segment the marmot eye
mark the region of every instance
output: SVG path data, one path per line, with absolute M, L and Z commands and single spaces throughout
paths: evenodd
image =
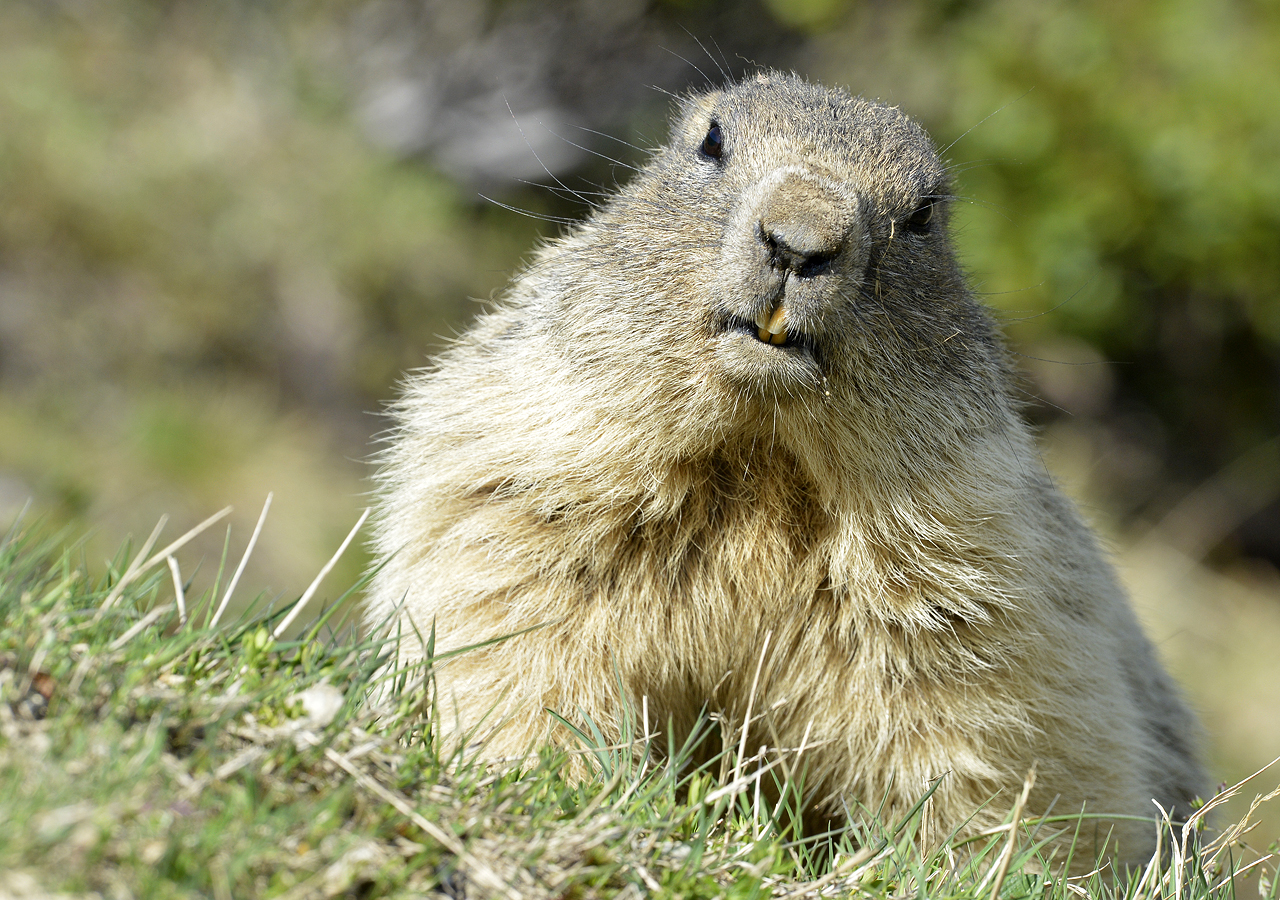
M 934 214 L 935 201 L 931 198 L 922 201 L 906 220 L 906 225 L 908 229 L 916 233 L 925 233 L 929 231 L 929 226 Z
M 712 121 L 707 133 L 699 148 L 701 153 L 707 157 L 716 160 L 721 159 L 723 152 L 723 136 L 721 128 L 718 123 Z

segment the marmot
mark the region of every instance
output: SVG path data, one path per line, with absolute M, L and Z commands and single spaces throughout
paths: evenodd
M 1038 766 L 1028 814 L 1100 813 L 1155 818 L 1155 804 L 1185 813 L 1205 782 L 1191 746 L 1198 727 L 1140 629 L 1121 586 L 1087 526 L 1046 474 L 1014 395 L 1016 376 L 993 322 L 968 287 L 949 240 L 949 175 L 923 128 L 899 110 L 780 73 L 768 73 L 680 100 L 669 138 L 629 182 L 571 230 L 541 247 L 504 296 L 426 370 L 409 377 L 385 456 L 368 621 L 400 629 L 402 661 L 419 660 L 432 630 L 437 653 L 502 638 L 436 666 L 443 737 L 481 741 L 486 757 L 516 756 L 545 743 L 572 743 L 549 709 L 620 740 L 636 710 L 679 744 L 704 709 L 739 725 L 750 701 L 757 713 L 748 747 L 799 748 L 816 810 L 835 817 L 860 805 L 892 817 L 911 807 L 940 775 L 929 816 L 943 830 L 984 828 L 1005 818 L 1031 765 Z M 1108 824 L 1124 861 L 1148 859 L 1156 826 L 1122 818 Z

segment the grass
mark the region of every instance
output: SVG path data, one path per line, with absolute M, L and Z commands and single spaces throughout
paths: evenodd
M 1039 838 L 1052 823 L 1014 819 L 988 835 L 923 851 L 917 846 L 918 813 L 891 824 L 867 816 L 847 832 L 817 843 L 795 840 L 789 812 L 800 789 L 785 782 L 778 804 L 760 800 L 767 767 L 735 753 L 729 736 L 725 755 L 701 768 L 679 764 L 681 747 L 658 753 L 643 738 L 610 747 L 585 726 L 577 766 L 567 767 L 565 753 L 546 750 L 516 768 L 500 770 L 440 755 L 431 738 L 430 679 L 401 674 L 389 699 L 380 702 L 382 647 L 360 637 L 338 601 L 317 616 L 303 600 L 283 607 L 261 606 L 228 620 L 214 615 L 226 594 L 227 553 L 213 587 L 197 599 L 186 595 L 174 543 L 153 553 L 160 529 L 136 550 L 126 544 L 100 575 L 91 574 L 78 545 L 18 524 L 0 540 L 0 897 L 70 896 L 141 897 L 741 897 L 1097 898 L 1278 896 L 1274 857 L 1247 854 L 1242 846 L 1249 819 L 1215 832 L 1200 818 L 1185 830 L 1166 826 L 1164 849 L 1146 869 L 1117 877 L 1107 868 L 1069 879 L 1040 857 Z M 311 622 L 294 634 L 304 612 Z

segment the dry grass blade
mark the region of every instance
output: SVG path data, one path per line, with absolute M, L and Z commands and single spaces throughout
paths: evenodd
M 1161 863 L 1164 858 L 1164 851 L 1163 842 L 1167 829 L 1162 827 L 1157 829 L 1155 849 L 1140 878 L 1134 890 L 1134 895 L 1140 897 L 1146 895 L 1149 884 L 1154 884 L 1159 877 Z
M 20 532 L 21 526 L 32 505 L 33 501 L 29 496 L 19 511 L 12 521 L 8 530 L 0 541 L 0 552 L 3 552 L 13 541 Z
M 707 794 L 703 801 L 706 806 L 714 805 L 717 801 L 726 796 L 738 794 L 758 783 L 763 776 L 783 764 L 783 758 L 777 758 L 765 764 L 760 756 L 749 758 L 748 762 L 757 762 L 756 768 L 748 774 L 739 776 L 729 783 Z
M 782 895 L 779 900 L 799 900 L 806 897 L 820 897 L 822 891 L 840 881 L 844 881 L 840 889 L 849 894 L 853 894 L 861 882 L 864 875 L 875 866 L 887 859 L 895 852 L 895 848 L 890 844 L 876 853 L 872 848 L 864 847 L 855 854 L 841 861 L 828 873 L 818 880 L 804 884 Z
M 1280 795 L 1280 787 L 1263 796 L 1255 797 L 1244 817 L 1228 826 L 1212 841 L 1205 848 L 1205 853 L 1211 860 L 1216 861 L 1219 855 L 1252 828 L 1251 821 L 1258 807 Z M 1280 758 L 1276 758 L 1250 775 L 1218 793 L 1193 815 L 1183 830 L 1183 844 L 1185 848 L 1190 833 L 1196 824 L 1205 821 L 1215 809 L 1240 793 L 1244 786 L 1280 762 Z
M 149 539 L 120 580 L 114 587 L 100 606 L 97 616 L 99 618 L 116 603 L 127 586 L 155 565 L 164 560 L 215 523 L 230 514 L 232 507 L 228 506 L 208 518 L 181 536 L 166 547 L 152 556 L 143 563 L 137 563 L 154 543 L 168 517 L 162 517 Z
M 274 492 L 269 492 L 253 532 L 235 572 L 225 591 L 217 609 L 207 625 L 211 629 L 216 627 L 227 607 L 229 602 L 256 544 L 272 502 Z
M 411 806 L 406 798 L 390 790 L 360 770 L 344 756 L 331 748 L 325 750 L 327 757 L 351 776 L 361 786 L 393 807 L 452 853 L 469 868 L 469 873 L 477 882 L 511 900 L 520 900 L 520 895 L 508 885 L 488 866 L 469 852 L 463 844 L 452 834 L 424 817 Z
M 1024 808 L 1036 779 L 1036 767 L 1034 763 L 1025 777 L 1023 788 L 1012 811 L 1010 821 L 1007 826 L 1008 832 L 1007 839 L 996 867 L 992 870 L 994 874 L 990 894 L 991 900 L 997 900 L 1007 874 L 1016 849 L 1018 833 Z
M 333 556 L 322 568 L 305 592 L 289 613 L 279 624 L 272 634 L 273 639 L 278 641 L 307 605 L 317 590 L 320 584 L 336 564 L 348 547 L 369 515 L 370 509 L 366 508 Z
M 153 609 L 128 630 L 117 638 L 109 645 L 109 649 L 113 651 L 119 650 L 128 644 L 128 642 L 174 608 L 174 604 L 164 604 Z
M 110 608 L 116 602 L 123 593 L 124 589 L 133 581 L 151 549 L 155 544 L 168 519 L 168 515 L 162 515 L 153 530 L 119 580 L 100 607 L 100 612 Z
M 747 756 L 747 744 L 754 702 L 757 692 L 761 673 L 771 638 L 772 632 L 768 631 L 765 635 L 749 695 L 748 696 L 746 710 L 742 726 L 742 733 L 736 761 L 732 777 L 732 783 L 736 784 L 740 782 L 742 765 Z
M 172 575 L 175 593 L 175 600 L 178 611 L 180 624 L 184 626 L 187 622 L 185 599 L 181 575 L 179 565 L 175 557 L 169 556 L 166 560 Z
M 575 822 L 581 824 L 589 820 L 590 818 L 620 785 L 625 774 L 625 770 L 620 766 L 611 778 L 589 803 L 575 816 Z
M 142 571 L 149 569 L 174 553 L 205 530 L 231 513 L 233 508 L 229 506 L 212 515 L 164 548 L 152 556 L 142 567 Z

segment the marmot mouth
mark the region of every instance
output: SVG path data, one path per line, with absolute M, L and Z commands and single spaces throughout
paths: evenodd
M 780 304 L 772 312 L 762 311 L 755 320 L 758 330 L 757 335 L 760 341 L 776 345 L 786 345 L 788 338 L 788 330 L 786 324 L 786 307 Z
M 748 335 L 758 342 L 781 351 L 790 350 L 800 352 L 817 358 L 817 344 L 813 336 L 797 331 L 789 330 L 785 324 L 785 308 L 779 307 L 770 314 L 763 314 L 754 321 L 744 317 L 730 314 L 724 318 L 719 330 L 725 333 L 733 332 Z

